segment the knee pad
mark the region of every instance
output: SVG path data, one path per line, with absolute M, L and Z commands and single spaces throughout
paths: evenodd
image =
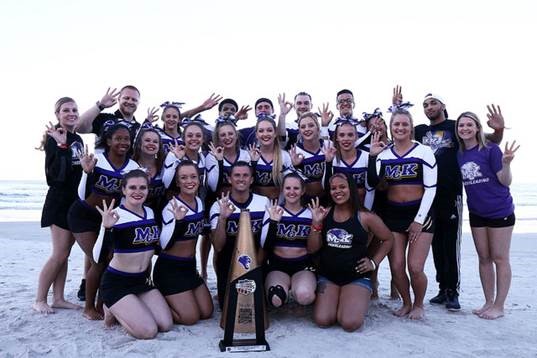
M 286 302 L 287 296 L 287 295 L 284 289 L 281 285 L 274 285 L 276 286 L 271 286 L 268 290 L 268 301 L 271 306 L 275 307 L 272 302 L 272 297 L 276 296 L 281 300 L 282 304 L 282 305 Z

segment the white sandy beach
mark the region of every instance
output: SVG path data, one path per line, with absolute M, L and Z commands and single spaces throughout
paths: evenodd
M 504 317 L 494 321 L 487 321 L 472 315 L 471 310 L 482 304 L 483 296 L 477 270 L 477 258 L 470 234 L 465 234 L 462 246 L 462 280 L 460 301 L 463 309 L 455 314 L 440 307 L 426 304 L 426 318 L 421 323 L 394 317 L 390 311 L 399 304 L 388 299 L 389 275 L 386 261 L 381 265 L 380 280 L 380 300 L 372 302 L 364 328 L 358 332 L 346 333 L 339 327 L 320 329 L 311 321 L 311 308 L 302 308 L 292 304 L 282 311 L 269 313 L 270 327 L 266 333 L 272 351 L 265 353 L 253 353 L 245 354 L 272 357 L 319 357 L 330 356 L 405 357 L 537 357 L 537 293 L 535 274 L 537 267 L 537 234 L 514 234 L 511 252 L 513 279 Z M 2 255 L 0 262 L 0 357 L 74 356 L 127 357 L 205 357 L 222 356 L 218 348 L 218 342 L 224 335 L 218 324 L 221 312 L 215 312 L 213 318 L 193 326 L 175 326 L 173 330 L 150 341 L 138 341 L 130 337 L 119 326 L 105 330 L 103 322 L 92 322 L 83 318 L 80 311 L 60 310 L 55 314 L 46 316 L 30 310 L 35 296 L 38 274 L 51 249 L 48 229 L 41 229 L 37 222 L 0 223 L 0 244 Z M 83 255 L 76 245 L 70 256 L 66 298 L 77 303 L 76 295 L 83 268 Z M 437 293 L 431 253 L 426 266 L 429 283 L 427 299 Z M 209 288 L 215 292 L 215 275 L 210 275 Z

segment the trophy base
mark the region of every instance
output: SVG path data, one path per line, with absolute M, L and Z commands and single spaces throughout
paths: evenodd
M 228 352 L 232 353 L 241 352 L 254 352 L 269 351 L 270 349 L 269 345 L 266 340 L 246 339 L 242 339 L 238 340 L 233 340 L 230 344 L 226 344 L 223 339 L 219 342 L 220 352 Z

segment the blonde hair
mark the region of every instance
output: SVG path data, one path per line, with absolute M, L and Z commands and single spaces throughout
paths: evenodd
M 313 121 L 317 129 L 319 136 L 320 134 L 320 126 L 315 113 L 311 112 L 305 112 L 307 113 L 303 113 L 299 118 L 297 122 L 297 124 L 299 132 L 300 133 L 300 124 L 303 119 L 307 118 L 311 118 Z M 300 138 L 302 136 L 299 134 Z
M 414 140 L 414 128 L 412 114 L 411 116 L 410 112 L 404 109 L 396 109 L 394 112 L 393 110 L 390 120 L 389 128 L 390 134 L 393 140 L 393 135 L 391 127 L 394 119 L 396 115 L 403 115 L 407 117 L 409 119 L 410 123 L 410 128 L 411 128 L 410 132 L 411 136 L 410 140 Z
M 463 140 L 459 137 L 458 130 L 458 126 L 461 118 L 469 118 L 475 122 L 477 128 L 476 139 L 478 143 L 478 149 L 481 150 L 486 144 L 486 140 L 482 125 L 478 117 L 474 112 L 466 111 L 459 115 L 456 121 L 455 126 L 455 131 L 457 140 L 459 143 L 459 150 L 462 151 L 466 149 Z
M 274 132 L 275 139 L 273 145 L 273 155 L 272 174 L 272 178 L 276 186 L 280 186 L 282 182 L 282 170 L 283 166 L 282 151 L 280 147 L 280 143 L 279 138 L 277 134 L 275 121 L 269 118 L 263 118 L 257 122 L 255 129 L 257 134 L 258 127 L 260 123 L 264 121 L 268 122 L 272 125 Z
M 54 112 L 57 116 L 58 115 L 62 106 L 67 103 L 76 103 L 75 100 L 70 97 L 63 97 L 59 99 L 55 102 L 54 108 Z M 41 151 L 44 151 L 45 146 L 47 139 L 47 135 L 46 130 L 43 135 L 39 146 L 34 149 Z

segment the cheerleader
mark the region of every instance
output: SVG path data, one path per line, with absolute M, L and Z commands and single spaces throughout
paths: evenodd
M 317 197 L 322 197 L 324 192 L 322 184 L 322 180 L 325 170 L 325 161 L 324 146 L 329 144 L 320 138 L 320 127 L 315 114 L 311 112 L 306 112 L 299 117 L 298 122 L 298 137 L 296 146 L 291 147 L 290 154 L 293 166 L 303 175 L 305 182 L 305 195 L 310 198 Z
M 380 141 L 380 133 L 375 133 L 372 138 L 368 171 L 368 179 L 375 187 L 381 180 L 385 180 L 388 186 L 387 193 L 387 201 L 384 211 L 384 221 L 394 235 L 394 244 L 389 256 L 391 272 L 398 291 L 403 301 L 402 307 L 393 313 L 400 317 L 408 315 L 409 319 L 422 319 L 424 315 L 423 301 L 427 286 L 427 278 L 424 272 L 424 265 L 430 248 L 434 230 L 434 225 L 430 211 L 436 191 L 437 173 L 436 160 L 430 148 L 413 140 L 414 136 L 412 118 L 409 112 L 403 109 L 398 109 L 393 111 L 390 122 L 390 128 L 393 144 L 388 145 Z M 410 293 L 410 283 L 414 293 L 414 302 L 412 303 Z M 410 282 L 406 272 L 407 265 L 410 276 Z M 406 254 L 408 244 L 408 259 Z
M 125 172 L 139 168 L 138 164 L 126 156 L 131 147 L 130 134 L 129 130 L 121 124 L 117 124 L 108 128 L 103 137 L 102 144 L 102 151 L 95 155 L 88 153 L 87 146 L 81 157 L 81 164 L 83 172 L 78 189 L 79 200 L 75 201 L 71 206 L 68 213 L 68 223 L 75 238 L 84 253 L 90 258 L 92 257 L 92 249 L 97 239 L 101 224 L 101 216 L 96 208 L 105 200 L 109 206 L 113 199 L 119 204 L 121 196 L 121 180 Z M 103 314 L 95 308 L 95 299 L 100 277 L 106 265 L 92 261 L 86 276 L 86 298 L 84 312 L 84 317 L 91 320 L 103 319 Z
M 314 301 L 315 297 L 316 280 L 313 268 L 312 260 L 307 251 L 307 242 L 311 229 L 311 211 L 303 206 L 302 200 L 305 194 L 305 185 L 301 177 L 296 173 L 290 173 L 285 176 L 282 183 L 283 205 L 279 206 L 275 201 L 267 210 L 263 222 L 263 229 L 261 235 L 261 246 L 268 255 L 267 275 L 265 285 L 268 303 L 275 307 L 280 307 L 285 303 L 291 289 L 295 299 L 300 305 L 309 305 Z
M 283 177 L 289 169 L 292 169 L 291 159 L 288 153 L 281 149 L 277 134 L 275 121 L 266 117 L 259 120 L 256 125 L 256 132 L 257 146 L 251 145 L 249 151 L 255 175 L 254 179 L 253 188 L 254 192 L 272 199 L 278 199 L 280 192 L 280 187 Z
M 200 184 L 200 179 L 197 166 L 189 161 L 183 161 L 178 165 L 176 178 L 179 194 L 170 200 L 163 213 L 163 226 L 160 241 L 163 251 L 159 254 L 154 271 L 154 282 L 165 297 L 170 307 L 175 322 L 180 324 L 191 325 L 202 319 L 210 318 L 213 311 L 212 299 L 205 283 L 196 270 L 196 246 L 198 237 L 202 234 L 205 220 L 204 209 L 204 203 L 197 195 Z
M 113 256 L 103 276 L 100 288 L 100 296 L 103 300 L 105 311 L 105 323 L 108 327 L 117 321 L 126 329 L 129 334 L 138 339 L 152 339 L 160 332 L 169 331 L 172 327 L 172 317 L 166 302 L 160 293 L 153 285 L 149 276 L 151 260 L 159 239 L 159 227 L 150 208 L 143 205 L 148 195 L 149 189 L 149 179 L 144 171 L 138 169 L 131 171 L 124 176 L 121 186 L 123 195 L 122 205 L 113 210 L 114 200 L 108 205 L 103 199 L 102 208 L 96 207 L 102 217 L 102 224 L 104 228 L 104 234 L 99 239 L 94 248 L 94 257 L 96 262 L 104 262 L 108 253 L 107 246 L 113 247 Z

